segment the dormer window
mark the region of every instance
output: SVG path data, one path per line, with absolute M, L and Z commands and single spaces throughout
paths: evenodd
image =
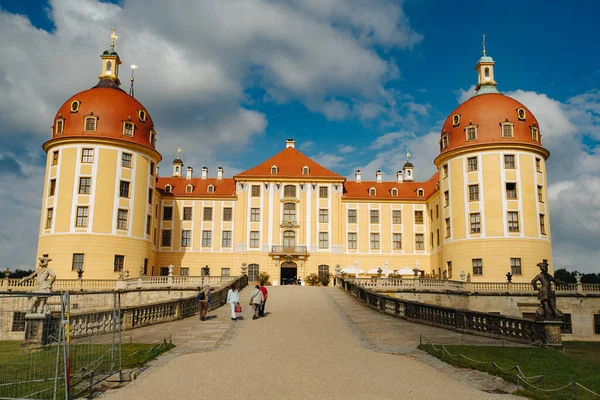
M 147 115 L 145 111 L 143 110 L 138 110 L 138 113 L 139 119 L 141 122 L 145 122 L 146 120 Z
M 169 184 L 168 183 L 165 187 L 165 192 L 167 193 L 171 193 L 172 191 L 172 186 Z
M 531 139 L 536 142 L 539 142 L 539 131 L 537 127 L 533 126 L 530 128 Z
M 461 116 L 460 114 L 454 114 L 452 118 L 453 127 L 454 126 L 458 126 L 460 124 L 460 120 Z
M 449 147 L 449 136 L 448 134 L 444 134 L 442 137 L 441 142 L 441 149 L 443 150 Z
M 422 197 L 424 196 L 424 190 L 421 188 L 420 187 L 417 191 L 417 196 Z
M 526 120 L 526 112 L 524 108 L 520 108 L 518 109 L 517 110 L 517 115 L 519 120 Z
M 134 124 L 130 122 L 125 122 L 124 125 L 123 134 L 124 136 L 133 137 L 134 135 Z
M 470 125 L 465 128 L 466 136 L 466 140 L 469 141 L 476 140 L 477 138 L 477 126 L 475 125 Z
M 514 134 L 513 132 L 514 124 L 509 122 L 504 122 L 506 123 L 501 123 L 502 134 L 502 138 L 513 138 Z
M 278 167 L 276 166 L 272 166 L 271 169 L 271 174 L 274 175 L 278 174 Z
M 76 112 L 78 111 L 80 106 L 80 102 L 76 100 L 74 100 L 71 104 L 71 112 Z
M 308 175 L 309 173 L 309 168 L 308 166 L 304 166 L 302 169 L 302 174 L 304 175 Z
M 156 133 L 154 129 L 153 128 L 150 132 L 150 142 L 152 146 L 155 146 L 156 140 Z
M 91 116 L 89 116 L 85 118 L 84 132 L 85 131 L 96 131 L 97 129 L 97 117 Z
M 186 187 L 186 193 L 192 193 L 193 191 L 193 186 L 190 184 L 189 183 Z
M 369 189 L 369 195 L 372 196 L 376 196 L 376 189 L 372 187 L 372 188 Z
M 397 197 L 398 195 L 398 189 L 396 188 L 392 188 L 391 193 L 391 194 L 393 197 Z
M 214 193 L 215 189 L 215 188 L 212 184 L 207 187 L 207 192 L 210 193 Z
M 63 119 L 59 119 L 56 121 L 55 134 L 59 134 L 63 133 L 64 129 L 64 121 Z

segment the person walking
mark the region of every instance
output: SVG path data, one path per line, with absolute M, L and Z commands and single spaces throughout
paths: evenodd
M 206 315 L 208 311 L 208 306 L 209 302 L 207 298 L 205 289 L 201 289 L 196 297 L 197 302 L 198 300 L 199 306 L 199 319 L 203 321 L 205 320 Z
M 263 302 L 260 308 L 259 315 L 260 317 L 264 317 L 265 315 L 265 307 L 268 296 L 268 292 L 266 287 L 265 287 L 264 283 L 261 283 L 259 289 L 262 292 L 263 296 Z
M 227 301 L 230 305 L 231 311 L 231 319 L 235 321 L 237 319 L 236 314 L 236 307 L 239 306 L 239 302 L 240 298 L 239 293 L 236 287 L 232 286 L 229 290 L 227 296 Z
M 253 320 L 259 319 L 259 315 L 260 309 L 264 300 L 263 294 L 262 293 L 257 284 L 252 292 L 250 300 L 250 304 L 253 308 L 254 315 L 253 316 Z

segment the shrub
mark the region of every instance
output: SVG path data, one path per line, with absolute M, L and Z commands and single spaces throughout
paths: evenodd
M 318 286 L 319 284 L 319 276 L 315 273 L 310 273 L 305 279 L 305 283 L 310 286 Z
M 325 273 L 320 276 L 320 282 L 322 285 L 323 286 L 328 286 L 331 281 L 332 274 L 330 273 Z
M 388 276 L 389 279 L 402 279 L 402 275 L 393 273 L 390 273 Z
M 263 285 L 267 286 L 271 285 L 270 279 L 270 275 L 266 272 L 265 273 L 264 271 L 259 273 L 258 280 L 259 285 Z

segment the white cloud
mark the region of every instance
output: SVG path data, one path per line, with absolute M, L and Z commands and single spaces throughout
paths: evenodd
M 357 149 L 353 146 L 349 145 L 340 145 L 338 149 L 339 152 L 343 154 L 346 154 L 354 152 Z
M 313 147 L 314 143 L 313 141 L 308 140 L 299 145 L 299 149 L 303 151 L 309 150 L 309 149 Z

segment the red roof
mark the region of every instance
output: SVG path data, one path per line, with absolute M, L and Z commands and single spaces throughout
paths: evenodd
M 233 178 L 273 178 L 277 177 L 284 178 L 331 178 L 344 181 L 344 177 L 325 168 L 314 161 L 293 147 L 288 147 L 259 165 L 237 175 Z M 272 174 L 271 169 L 275 165 L 278 169 L 278 174 Z M 302 173 L 306 165 L 309 169 L 307 176 Z
M 437 171 L 428 181 L 420 182 L 404 182 L 400 183 L 394 182 L 386 182 L 378 183 L 375 181 L 361 181 L 359 184 L 355 181 L 346 181 L 344 184 L 344 199 L 384 200 L 425 200 L 435 193 L 437 189 L 436 185 L 439 181 L 439 174 Z M 371 188 L 376 188 L 376 193 L 374 197 L 369 194 Z M 424 196 L 418 196 L 417 191 L 419 188 L 424 190 Z M 397 196 L 392 196 L 392 191 L 395 187 L 398 191 Z
M 187 179 L 184 177 L 158 177 L 156 183 L 156 187 L 164 197 L 171 196 L 183 197 L 187 196 L 194 197 L 208 197 L 212 198 L 235 197 L 236 193 L 235 181 L 231 178 L 225 178 L 221 180 L 214 178 L 205 179 L 197 178 Z M 191 193 L 186 192 L 186 186 L 191 184 L 193 188 Z M 169 194 L 164 190 L 167 184 L 171 185 L 171 191 Z M 214 191 L 210 194 L 208 191 L 209 184 L 214 187 Z

